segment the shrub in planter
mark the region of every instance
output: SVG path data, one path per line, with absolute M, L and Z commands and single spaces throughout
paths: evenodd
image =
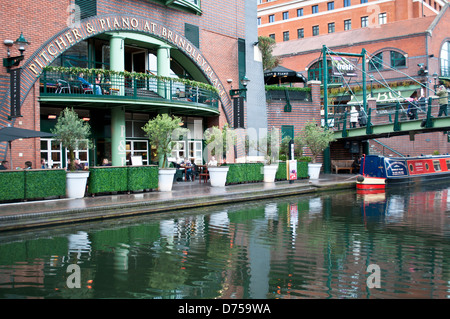
M 25 176 L 25 199 L 32 199 L 52 197 L 60 197 L 65 196 L 66 192 L 66 172 L 61 169 L 54 169 L 50 170 L 24 170 Z
M 95 167 L 90 169 L 90 173 L 88 185 L 88 189 L 89 193 L 94 194 L 109 192 L 115 192 L 126 191 L 128 190 L 127 177 L 127 167 Z
M 158 166 L 129 166 L 128 169 L 128 178 L 127 176 L 128 185 L 127 189 L 130 191 L 133 191 L 149 189 L 158 189 Z
M 4 171 L 0 173 L 0 201 L 21 200 L 25 198 L 25 175 L 24 171 Z

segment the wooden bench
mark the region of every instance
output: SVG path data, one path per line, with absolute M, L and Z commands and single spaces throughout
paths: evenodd
M 355 169 L 357 168 L 353 167 L 354 160 L 331 160 L 332 172 L 333 170 L 337 173 L 336 174 L 340 171 L 338 170 L 349 170 L 351 174 Z

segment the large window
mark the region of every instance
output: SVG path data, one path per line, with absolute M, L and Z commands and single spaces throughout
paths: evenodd
M 300 38 L 304 38 L 304 30 L 302 27 L 301 29 L 297 29 L 297 36 L 300 40 Z
M 284 31 L 283 34 L 283 41 L 289 41 L 289 31 Z
M 369 25 L 368 16 L 363 16 L 365 17 L 361 17 L 361 25 L 362 29 L 364 27 L 368 27 Z
M 303 8 L 299 8 L 301 9 L 297 9 L 297 17 L 303 16 Z
M 274 15 L 269 15 L 269 23 L 273 23 L 275 20 L 275 19 Z
M 328 2 L 327 4 L 327 8 L 330 12 L 330 10 L 334 10 L 334 2 L 332 1 L 333 2 Z
M 333 22 L 331 23 L 329 23 L 328 26 L 328 33 L 334 33 L 335 31 L 335 23 Z
M 388 23 L 387 22 L 387 13 L 380 13 L 379 16 L 379 23 L 380 25 Z
M 312 13 L 314 14 L 319 13 L 319 10 L 318 5 L 313 5 L 312 8 Z
M 289 12 L 287 11 L 282 13 L 283 20 L 285 20 L 289 19 Z
M 441 76 L 449 77 L 450 75 L 450 41 L 446 41 L 448 42 L 445 42 L 441 49 L 440 54 L 440 62 L 441 72 Z
M 344 6 L 344 7 L 348 7 L 351 6 L 351 0 L 344 0 L 344 4 L 343 2 Z
M 390 51 L 390 57 L 391 67 L 395 68 L 400 67 L 405 67 L 406 65 L 406 59 L 404 55 L 398 52 L 394 51 Z

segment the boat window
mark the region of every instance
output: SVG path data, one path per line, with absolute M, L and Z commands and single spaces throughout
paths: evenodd
M 446 160 L 447 168 L 447 170 L 450 170 L 450 160 Z
M 413 166 L 411 163 L 409 166 L 410 172 L 413 172 L 414 170 Z
M 434 170 L 437 171 L 441 171 L 440 163 L 439 160 L 434 160 L 436 161 L 433 161 Z
M 428 163 L 425 163 L 425 167 L 427 171 L 429 170 L 429 166 Z

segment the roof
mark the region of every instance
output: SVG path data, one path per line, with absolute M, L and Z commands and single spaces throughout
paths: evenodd
M 330 34 L 316 36 L 277 43 L 273 50 L 273 56 L 286 56 L 302 54 L 313 51 L 317 51 L 322 49 L 325 44 L 328 48 L 347 47 L 367 43 L 390 40 L 397 38 L 425 34 L 435 19 L 438 19 L 438 17 L 434 16 L 404 20 L 386 24 L 346 31 L 338 32 Z

